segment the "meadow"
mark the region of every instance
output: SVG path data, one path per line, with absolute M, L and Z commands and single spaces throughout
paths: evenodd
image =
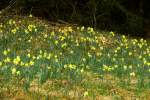
M 149 41 L 141 38 L 134 38 L 127 36 L 118 34 L 114 32 L 97 31 L 91 27 L 78 26 L 64 25 L 52 25 L 44 21 L 35 18 L 30 15 L 26 17 L 19 17 L 5 18 L 0 24 L 0 98 L 5 99 L 22 100 L 71 100 L 113 100 L 150 100 L 150 45 Z

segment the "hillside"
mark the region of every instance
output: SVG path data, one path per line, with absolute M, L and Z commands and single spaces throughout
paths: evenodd
M 23 100 L 35 100 L 40 98 L 42 100 L 49 100 L 53 99 L 68 100 L 73 99 L 77 100 L 81 99 L 86 100 L 131 100 L 135 99 L 142 100 L 150 100 L 150 45 L 149 40 L 139 39 L 134 38 L 119 34 L 114 32 L 98 31 L 90 27 L 79 26 L 67 24 L 51 23 L 43 20 L 39 20 L 31 15 L 29 16 L 14 16 L 2 17 L 0 25 L 0 93 L 0 98 L 4 99 Z

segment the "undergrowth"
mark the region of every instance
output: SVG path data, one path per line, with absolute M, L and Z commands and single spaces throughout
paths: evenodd
M 131 98 L 133 94 L 138 97 L 144 92 L 150 89 L 150 46 L 149 41 L 142 39 L 135 39 L 128 37 L 124 35 L 120 35 L 113 32 L 96 32 L 93 28 L 89 27 L 84 27 L 68 26 L 62 25 L 61 27 L 55 26 L 50 26 L 46 23 L 42 23 L 42 21 L 38 20 L 33 20 L 35 19 L 31 16 L 28 17 L 20 18 L 21 17 L 9 18 L 0 23 L 0 89 L 0 97 L 4 97 L 11 93 L 3 92 L 6 91 L 16 91 L 21 88 L 23 91 L 30 92 L 36 96 L 30 96 L 34 98 L 42 97 L 42 99 L 50 98 L 50 97 L 54 99 L 58 97 L 65 98 L 76 98 L 80 99 L 85 98 L 93 99 L 98 98 L 98 99 L 103 98 L 98 95 L 112 96 L 115 98 L 126 99 L 123 94 L 119 94 L 120 91 L 126 91 L 131 92 Z M 148 96 L 143 97 L 148 99 Z M 13 93 L 10 97 L 13 97 Z

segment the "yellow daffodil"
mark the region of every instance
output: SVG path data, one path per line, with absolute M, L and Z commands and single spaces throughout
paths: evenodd
M 115 68 L 118 68 L 118 65 L 114 65 Z
M 84 71 L 83 67 L 80 71 L 82 74 Z
M 65 63 L 64 68 L 67 68 L 67 64 L 66 65 Z
M 129 68 L 132 69 L 134 67 L 131 65 L 129 65 Z
M 55 62 L 58 62 L 58 60 L 59 59 L 55 58 Z
M 55 45 L 59 44 L 58 43 L 57 39 L 55 42 Z
M 20 56 L 17 56 L 13 61 L 14 64 L 17 65 L 18 65 L 20 61 L 21 61 Z
M 16 74 L 19 75 L 22 73 L 19 71 L 17 71 Z
M 11 71 L 13 75 L 15 75 L 17 70 L 15 69 L 17 68 L 12 68 Z
M 81 30 L 82 32 L 85 28 L 83 25 L 81 28 Z
M 3 56 L 4 54 L 6 56 L 8 53 L 7 49 L 6 51 L 5 49 L 3 52 Z
M 24 66 L 24 62 L 20 62 L 20 65 L 23 66 Z
M 0 29 L 0 33 L 3 33 L 3 31 L 4 30 Z
M 65 48 L 67 45 L 67 43 L 64 43 L 60 46 L 63 48 Z
M 124 70 L 127 70 L 127 66 L 125 65 L 123 66 Z
M 13 20 L 11 18 L 8 23 L 10 24 L 8 25 L 12 25 L 13 24 Z
M 14 34 L 16 34 L 17 30 L 16 28 L 14 29 L 13 29 L 10 31 Z
M 86 60 L 86 58 L 82 58 L 82 61 L 85 62 Z
M 73 31 L 72 27 L 68 27 L 68 31 L 70 32 L 74 32 Z
M 27 56 L 29 59 L 31 56 L 31 54 L 28 53 Z
M 0 67 L 1 67 L 3 63 L 0 61 Z
M 26 29 L 25 28 L 25 33 L 28 34 L 30 32 Z
M 34 61 L 30 61 L 29 64 L 31 66 L 35 65 L 34 64 Z
M 131 72 L 130 75 L 130 76 L 134 77 L 135 76 L 135 72 Z
M 8 63 L 12 60 L 8 57 L 5 59 L 4 60 L 5 63 Z
M 65 64 L 64 67 L 64 68 L 75 69 L 76 69 L 76 65 L 72 64 L 67 64 L 69 65 Z
M 27 63 L 25 63 L 25 67 L 29 67 L 29 64 Z
M 32 18 L 33 17 L 31 13 L 30 15 L 28 16 Z
M 129 56 L 133 55 L 132 54 L 132 52 L 129 52 Z
M 89 92 L 88 94 L 88 91 L 85 91 L 83 95 L 84 97 L 88 96 Z
M 32 56 L 32 59 L 35 60 L 37 58 L 34 56 Z
M 50 36 L 54 36 L 55 34 L 55 32 L 53 30 L 50 34 L 52 35 Z
M 88 51 L 88 57 L 91 58 L 92 56 Z
M 31 24 L 32 25 L 28 25 L 28 29 L 31 33 L 35 27 L 35 26 Z
M 114 37 L 115 36 L 114 32 L 111 31 L 110 34 Z
M 148 65 L 146 66 L 150 66 L 150 62 L 145 63 Z

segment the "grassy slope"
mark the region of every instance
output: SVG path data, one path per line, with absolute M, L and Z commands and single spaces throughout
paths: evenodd
M 46 99 L 83 99 L 88 100 L 94 99 L 103 100 L 130 100 L 134 98 L 138 98 L 147 100 L 150 99 L 149 95 L 150 81 L 150 45 L 147 41 L 142 39 L 138 40 L 134 39 L 129 39 L 128 37 L 115 34 L 112 32 L 97 32 L 90 28 L 79 27 L 62 25 L 58 25 L 53 26 L 46 22 L 32 17 L 20 17 L 16 16 L 13 18 L 6 18 L 1 22 L 0 31 L 0 88 L 0 98 L 12 98 L 16 99 L 18 98 L 39 99 L 37 98 Z

